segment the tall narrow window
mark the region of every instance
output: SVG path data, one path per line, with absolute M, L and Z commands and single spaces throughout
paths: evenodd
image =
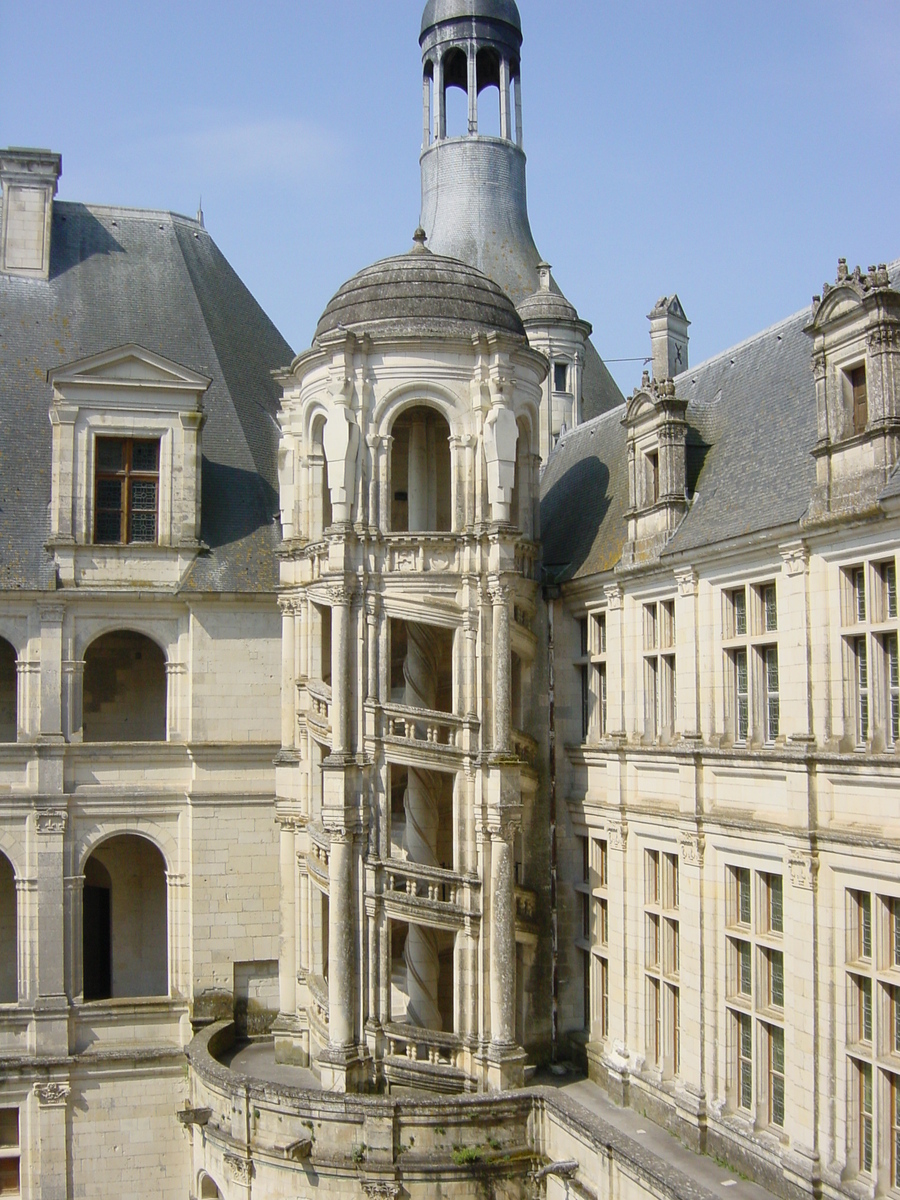
M 554 365 L 554 391 L 560 393 L 566 393 L 568 389 L 568 367 L 566 363 L 557 361 Z
M 737 741 L 746 741 L 749 736 L 749 680 L 748 653 L 744 648 L 735 652 L 734 660 L 735 692 L 735 733 Z
M 865 431 L 868 421 L 867 388 L 865 365 L 860 365 L 849 372 L 848 376 L 852 395 L 853 417 L 853 433 L 861 433 Z
M 580 696 L 580 726 L 581 740 L 586 742 L 591 732 L 591 703 L 589 649 L 589 626 L 587 618 L 580 618 L 577 623 L 578 629 L 579 658 L 576 663 Z
M 648 491 L 647 500 L 648 504 L 654 504 L 658 502 L 660 493 L 659 466 L 659 457 L 658 452 L 653 451 L 646 454 L 647 470 L 647 487 Z
M 737 1067 L 738 1101 L 739 1107 L 747 1111 L 751 1111 L 753 1104 L 753 1067 L 752 1044 L 752 1022 L 750 1017 L 744 1013 L 736 1016 L 737 1034 Z
M 0 1196 L 18 1197 L 20 1193 L 20 1147 L 19 1110 L 15 1107 L 0 1108 Z
M 777 612 L 776 589 L 774 583 L 763 586 L 762 593 L 764 616 L 764 626 L 766 632 L 772 632 L 777 631 L 778 626 L 777 619 Z
M 159 440 L 102 437 L 96 440 L 95 505 L 94 540 L 100 544 L 154 543 L 157 539 L 158 490 L 159 478 Z
M 891 1186 L 895 1189 L 900 1188 L 900 1078 L 892 1073 L 889 1077 L 890 1081 L 891 1140 Z
M 593 679 L 594 710 L 597 734 L 602 737 L 606 735 L 608 726 L 607 651 L 607 620 L 605 612 L 593 616 L 593 644 L 591 656 Z
M 860 567 L 853 570 L 852 577 L 855 616 L 857 623 L 864 623 L 867 619 L 866 590 L 865 579 L 865 568 Z
M 886 635 L 884 642 L 886 677 L 887 739 L 892 746 L 900 740 L 900 657 L 898 657 L 898 636 L 895 631 Z
M 785 1073 L 784 1030 L 776 1027 L 768 1027 L 769 1073 L 769 1118 L 772 1125 L 784 1127 L 785 1115 Z
M 780 713 L 780 707 L 778 657 L 777 647 L 769 646 L 764 649 L 765 699 L 766 738 L 767 742 L 774 742 L 779 733 Z
M 667 738 L 673 736 L 675 720 L 675 615 L 674 600 L 666 600 L 644 604 L 644 679 L 645 737 L 652 740 L 661 736 Z
M 862 1063 L 858 1065 L 859 1089 L 859 1167 L 862 1172 L 872 1173 L 874 1165 L 874 1104 L 872 1066 L 867 1063 Z
M 869 734 L 870 709 L 869 704 L 869 679 L 867 646 L 865 636 L 855 639 L 856 692 L 857 738 L 858 745 L 863 746 L 867 741 Z

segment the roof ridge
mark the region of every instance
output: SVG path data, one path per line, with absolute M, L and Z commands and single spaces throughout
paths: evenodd
M 54 208 L 63 208 L 68 207 L 86 210 L 94 214 L 105 214 L 125 216 L 133 218 L 155 220 L 166 218 L 174 222 L 181 222 L 198 229 L 206 229 L 196 218 L 170 210 L 147 209 L 134 206 L 111 205 L 91 203 L 69 200 L 54 201 Z

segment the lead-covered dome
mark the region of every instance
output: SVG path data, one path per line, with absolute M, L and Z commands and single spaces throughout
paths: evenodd
M 525 338 L 525 329 L 513 303 L 498 285 L 478 270 L 458 260 L 433 254 L 424 248 L 424 235 L 418 232 L 416 248 L 406 254 L 384 259 L 361 271 L 341 287 L 328 304 L 319 321 L 315 336 L 317 341 L 334 332 L 346 330 L 354 333 L 385 337 L 429 336 L 469 337 L 497 331 Z
M 479 18 L 502 22 L 511 26 L 521 34 L 521 21 L 515 0 L 428 0 L 423 15 L 421 31 L 423 36 L 428 29 L 442 22 L 464 19 Z

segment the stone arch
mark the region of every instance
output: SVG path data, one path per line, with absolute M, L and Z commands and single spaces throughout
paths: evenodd
M 478 131 L 480 135 L 501 137 L 501 59 L 497 51 L 492 47 L 484 47 L 478 51 L 476 59 L 476 86 L 478 101 Z
M 211 1176 L 204 1171 L 201 1171 L 198 1178 L 198 1200 L 223 1200 L 223 1194 Z
M 167 707 L 166 654 L 157 641 L 143 632 L 118 628 L 100 634 L 90 642 L 84 651 L 83 704 L 83 741 L 90 742 L 166 741 Z
M 96 844 L 84 862 L 82 939 L 83 961 L 83 992 L 85 1001 L 169 995 L 169 983 L 166 860 L 158 846 L 145 835 L 128 832 L 112 834 Z
M 445 137 L 465 137 L 469 131 L 468 62 L 466 52 L 459 47 L 453 47 L 443 57 L 443 109 L 445 116 Z
M 391 518 L 390 527 L 393 532 L 448 532 L 453 528 L 452 494 L 451 426 L 445 417 L 435 405 L 421 403 L 402 408 L 391 424 L 390 506 Z
M 387 394 L 377 404 L 373 413 L 373 425 L 381 436 L 389 436 L 393 425 L 407 408 L 422 406 L 432 407 L 444 417 L 450 427 L 452 436 L 460 436 L 464 431 L 465 419 L 468 415 L 468 400 L 464 403 L 452 391 L 431 383 L 418 381 L 404 383 Z
M 5 854 L 0 853 L 0 1004 L 15 1004 L 18 1000 L 18 913 L 15 870 L 11 861 Z
M 4 638 L 0 637 L 0 743 L 11 743 L 17 740 L 18 717 L 17 682 L 17 655 L 15 647 Z
M 532 465 L 532 443 L 531 422 L 527 414 L 521 413 L 517 415 L 517 427 L 516 458 L 513 489 L 511 498 L 510 517 L 513 524 L 521 530 L 524 537 L 530 540 L 534 540 L 535 529 L 534 514 L 536 498 L 532 493 L 534 484 Z
M 310 509 L 309 518 L 309 536 L 312 541 L 318 541 L 333 522 L 331 494 L 328 482 L 327 464 L 324 447 L 324 431 L 327 419 L 327 412 L 317 405 L 309 415 L 308 455 L 309 485 L 308 493 Z

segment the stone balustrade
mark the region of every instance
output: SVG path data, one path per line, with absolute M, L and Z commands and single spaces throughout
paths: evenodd
M 430 746 L 444 746 L 456 749 L 461 748 L 464 723 L 462 719 L 450 714 L 398 704 L 384 705 L 385 729 L 385 736 L 416 742 L 423 742 Z

